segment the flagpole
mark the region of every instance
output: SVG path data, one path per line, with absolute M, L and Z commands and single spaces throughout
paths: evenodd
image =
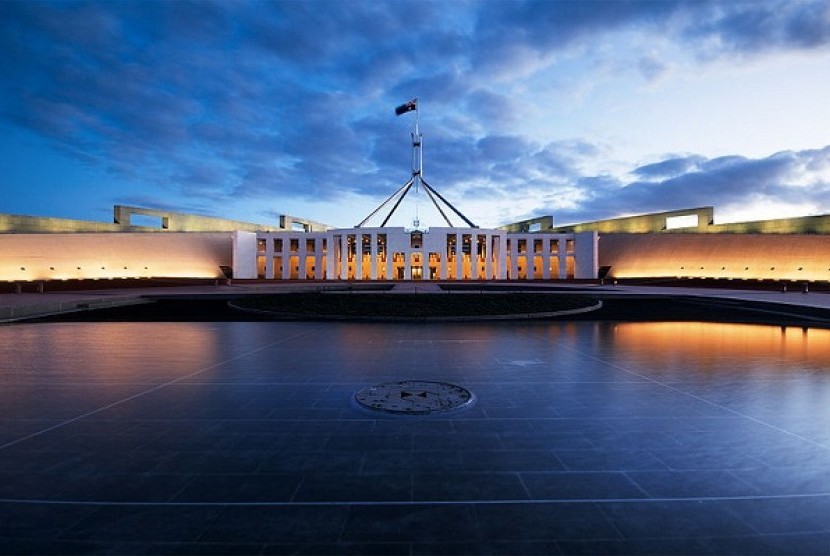
M 423 169 L 422 138 L 419 127 L 420 115 L 417 97 L 395 108 L 396 117 L 412 111 L 416 111 L 416 116 L 413 130 L 411 134 L 412 142 L 412 175 L 409 181 L 385 201 L 356 227 L 361 227 L 379 211 L 396 197 L 394 205 L 380 226 L 384 228 L 390 219 L 414 184 L 417 196 L 422 184 L 427 196 L 444 219 L 449 227 L 453 227 L 451 222 L 440 206 L 438 199 L 473 228 L 477 227 L 442 196 L 423 179 Z M 415 229 L 419 229 L 418 208 L 416 199 Z
M 419 130 L 419 123 L 420 113 L 417 101 L 415 98 L 415 108 L 416 116 L 414 126 L 414 130 L 412 134 L 413 158 L 412 163 L 412 174 L 415 179 L 415 186 L 416 194 L 419 190 L 423 167 L 422 142 L 422 137 Z

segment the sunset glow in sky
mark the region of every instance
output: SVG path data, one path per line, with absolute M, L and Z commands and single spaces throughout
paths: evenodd
M 426 180 L 481 227 L 552 214 L 557 224 L 714 204 L 717 222 L 830 213 L 830 3 L 825 0 L 675 1 L 348 1 L 295 2 L 0 2 L 0 212 L 109 221 L 113 204 L 130 204 L 265 223 L 284 213 L 343 227 L 353 226 L 409 178 L 412 113 L 395 117 L 394 107 L 418 97 Z M 411 220 L 412 207 L 401 210 L 403 220 Z

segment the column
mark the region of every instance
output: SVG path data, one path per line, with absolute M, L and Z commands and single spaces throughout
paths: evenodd
M 479 234 L 473 233 L 470 240 L 470 255 L 471 271 L 470 276 L 471 280 L 476 280 L 479 278 L 478 271 L 479 273 L 478 245 Z
M 498 278 L 503 280 L 506 279 L 507 273 L 506 255 L 507 253 L 507 238 L 506 234 L 501 234 L 499 237 L 499 245 L 498 249 L 499 255 Z
M 274 256 L 273 241 L 273 236 L 270 234 L 257 234 L 258 239 L 265 239 L 266 243 L 265 256 L 265 279 L 274 279 L 274 269 L 273 260 Z
M 456 252 L 455 256 L 456 260 L 456 280 L 463 280 L 463 235 L 459 233 L 456 233 Z
M 307 251 L 306 238 L 301 236 L 298 243 L 298 280 L 306 280 L 306 261 Z
M 510 249 L 511 264 L 510 275 L 512 280 L 517 280 L 518 278 L 519 239 L 518 236 L 513 236 L 510 241 L 511 246 Z
M 377 279 L 377 234 L 378 233 L 374 232 L 370 234 L 370 277 L 372 281 L 378 280 Z
M 341 279 L 348 279 L 348 262 L 349 238 L 348 234 L 343 234 L 341 238 Z
M 543 279 L 548 281 L 550 278 L 550 247 L 551 239 L 549 235 L 545 235 L 543 241 L 542 245 Z
M 329 233 L 325 235 L 328 248 L 326 252 L 326 276 L 328 280 L 334 280 L 336 275 L 335 266 L 336 257 L 335 255 L 336 243 L 335 236 Z
M 281 271 L 282 275 L 282 279 L 290 279 L 290 237 L 287 233 L 283 238 L 282 249 L 282 266 Z
M 315 261 L 315 280 L 321 280 L 325 275 L 324 271 L 326 260 L 323 249 L 324 240 L 321 236 L 314 239 Z

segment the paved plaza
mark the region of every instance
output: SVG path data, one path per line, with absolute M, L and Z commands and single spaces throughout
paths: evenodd
M 0 553 L 487 554 L 818 554 L 830 552 L 830 336 L 827 329 L 709 323 L 583 322 L 440 324 L 225 322 L 20 323 L 0 327 Z M 355 394 L 373 386 L 407 381 L 399 403 L 427 398 L 421 383 L 444 382 L 468 390 L 475 399 L 453 410 L 404 414 L 372 409 L 355 401 Z

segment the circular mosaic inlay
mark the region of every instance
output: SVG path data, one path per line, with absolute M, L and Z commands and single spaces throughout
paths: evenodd
M 447 383 L 424 381 L 402 381 L 381 384 L 364 389 L 355 394 L 355 399 L 360 405 L 373 410 L 401 414 L 420 415 L 457 409 L 470 405 L 475 398 L 470 391 L 459 386 Z

